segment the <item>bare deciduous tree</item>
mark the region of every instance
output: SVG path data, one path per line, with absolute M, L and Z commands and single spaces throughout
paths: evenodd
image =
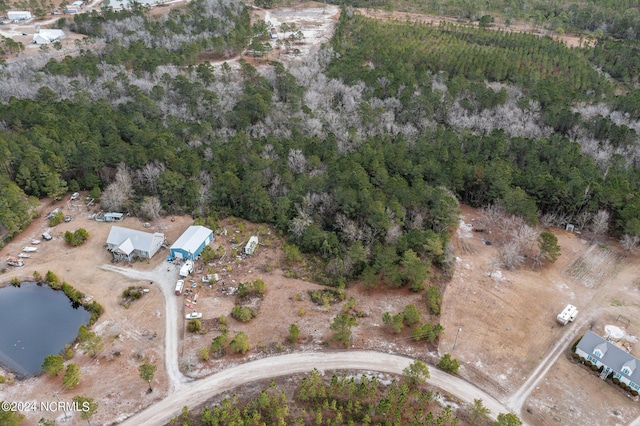
M 140 209 L 143 216 L 150 220 L 154 220 L 160 217 L 162 207 L 160 201 L 157 197 L 146 197 L 141 204 Z
M 297 149 L 291 149 L 288 155 L 288 166 L 290 170 L 294 173 L 299 173 L 301 174 L 306 172 L 307 168 L 307 161 L 304 155 L 301 150 Z
M 625 250 L 631 252 L 635 252 L 638 248 L 638 244 L 640 241 L 640 236 L 632 236 L 628 234 L 626 234 L 620 239 L 620 243 Z
M 599 235 L 603 235 L 608 231 L 610 214 L 607 210 L 599 210 L 594 216 L 592 221 L 591 228 L 594 234 Z
M 516 269 L 521 266 L 524 262 L 525 258 L 520 251 L 517 243 L 512 241 L 508 242 L 501 247 L 499 254 L 499 259 L 501 267 L 505 269 L 510 270 Z
M 131 174 L 127 167 L 123 162 L 118 167 L 114 181 L 106 188 L 101 197 L 101 205 L 105 210 L 114 211 L 120 211 L 133 195 L 133 186 Z
M 584 229 L 590 221 L 591 220 L 593 215 L 589 212 L 587 211 L 583 211 L 581 212 L 575 216 L 574 221 L 578 229 Z
M 138 181 L 146 186 L 147 190 L 153 194 L 157 194 L 157 181 L 161 174 L 166 169 L 165 165 L 161 163 L 156 161 L 156 162 L 146 164 L 144 167 L 136 172 Z

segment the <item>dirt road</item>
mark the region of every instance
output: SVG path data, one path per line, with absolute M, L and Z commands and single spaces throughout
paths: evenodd
M 165 424 L 180 413 L 185 405 L 193 406 L 203 403 L 211 397 L 250 382 L 310 371 L 314 368 L 320 370 L 355 370 L 376 371 L 394 374 L 402 374 L 402 370 L 414 362 L 411 358 L 370 351 L 346 351 L 344 352 L 314 352 L 290 354 L 266 358 L 236 366 L 186 386 L 158 403 L 123 422 L 121 426 L 135 426 L 143 424 Z M 500 413 L 509 412 L 508 408 L 492 397 L 464 380 L 431 367 L 429 383 L 465 401 L 471 402 L 475 399 L 482 399 L 485 406 L 491 410 L 491 416 L 495 418 Z
M 107 264 L 103 265 L 102 269 L 116 272 L 133 279 L 140 280 L 147 280 L 152 281 L 160 287 L 165 301 L 165 363 L 170 385 L 169 393 L 176 392 L 182 385 L 191 381 L 181 373 L 179 369 L 178 352 L 178 324 L 183 323 L 178 321 L 178 310 L 177 299 L 174 294 L 174 283 L 173 278 L 176 274 L 170 269 L 175 269 L 175 266 L 169 266 L 169 272 L 165 263 L 163 263 L 151 271 L 141 271 L 130 268 L 125 268 Z
M 585 316 L 575 323 L 570 325 L 568 330 L 541 361 L 523 385 L 513 394 L 509 398 L 505 403 L 513 412 L 519 415 L 525 402 L 531 393 L 554 365 L 558 359 L 571 343 L 583 332 L 584 328 L 593 318 L 597 316 L 598 311 L 593 311 L 589 317 Z

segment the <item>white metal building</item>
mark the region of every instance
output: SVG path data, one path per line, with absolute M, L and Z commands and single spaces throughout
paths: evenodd
M 38 33 L 34 34 L 33 43 L 40 45 L 50 44 L 51 43 L 63 39 L 65 35 L 64 31 L 60 29 L 41 29 Z
M 122 259 L 130 261 L 135 257 L 139 257 L 149 259 L 159 250 L 164 242 L 165 238 L 163 233 L 150 233 L 116 226 L 112 226 L 107 241 L 107 247 L 113 254 L 116 259 Z

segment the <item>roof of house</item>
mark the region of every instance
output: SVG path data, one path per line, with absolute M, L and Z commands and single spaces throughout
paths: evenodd
M 617 372 L 628 378 L 636 384 L 640 384 L 640 371 L 635 371 L 635 363 L 638 359 L 623 349 L 588 330 L 578 344 L 576 348 L 581 350 L 595 357 L 593 353 L 596 348 L 600 349 L 604 353 L 600 361 Z M 622 374 L 622 369 L 625 365 L 632 370 L 632 375 Z M 602 345 L 605 345 L 604 350 Z
M 172 250 L 176 249 L 180 249 L 190 253 L 195 253 L 203 242 L 207 240 L 212 231 L 204 226 L 190 226 L 186 230 L 171 247 Z
M 160 237 L 164 242 L 164 234 L 160 233 L 150 233 L 117 226 L 112 226 L 106 243 L 111 246 L 115 246 L 114 251 L 116 250 L 120 252 L 129 255 L 133 250 L 137 250 L 145 252 L 151 252 L 154 247 L 154 242 Z

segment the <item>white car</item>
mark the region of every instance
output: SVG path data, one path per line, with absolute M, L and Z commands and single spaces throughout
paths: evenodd
M 77 192 L 75 192 L 71 195 L 70 200 L 75 200 L 79 198 L 79 193 Z
M 186 319 L 188 320 L 193 319 L 201 319 L 202 317 L 202 313 L 197 312 L 193 312 L 191 313 L 186 315 Z

